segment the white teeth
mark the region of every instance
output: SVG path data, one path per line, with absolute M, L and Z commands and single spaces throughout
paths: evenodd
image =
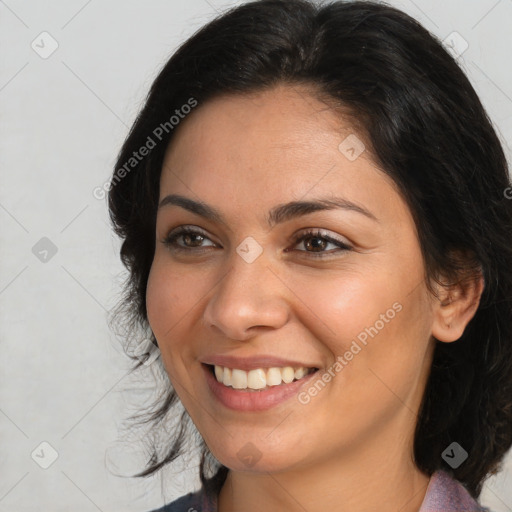
M 232 374 L 231 369 L 225 367 L 223 370 L 223 377 L 222 381 L 224 385 L 229 386 L 231 386 L 232 382 Z M 221 369 L 223 368 L 221 367 L 220 367 Z
M 266 387 L 266 377 L 264 369 L 255 369 L 248 372 L 247 383 L 247 387 L 254 389 L 261 389 Z
M 295 371 L 294 376 L 297 380 L 301 378 L 306 375 L 307 371 L 305 368 L 302 367 L 296 370 Z
M 266 379 L 266 384 L 269 386 L 273 386 L 281 384 L 282 380 L 281 370 L 278 368 L 273 367 L 275 368 L 270 368 L 267 370 Z
M 239 369 L 233 369 L 232 371 L 231 384 L 233 388 L 238 389 L 243 389 L 247 388 L 247 372 L 244 371 Z
M 282 378 L 285 383 L 289 383 L 293 381 L 294 379 L 294 369 L 291 367 L 286 367 L 281 370 L 282 376 Z
M 257 390 L 279 385 L 282 383 L 291 383 L 294 379 L 298 380 L 311 373 L 315 369 L 302 367 L 299 368 L 287 367 L 280 368 L 276 367 L 265 369 L 260 368 L 251 370 L 248 372 L 238 369 L 232 369 L 225 367 L 214 365 L 214 371 L 217 381 L 237 389 L 250 389 Z

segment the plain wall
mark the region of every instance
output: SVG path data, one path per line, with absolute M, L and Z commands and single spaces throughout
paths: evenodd
M 137 444 L 119 443 L 119 431 L 128 412 L 134 412 L 152 391 L 152 381 L 143 375 L 127 376 L 128 363 L 107 325 L 107 313 L 117 302 L 124 273 L 118 256 L 119 242 L 111 232 L 105 200 L 95 198 L 92 190 L 108 181 L 118 151 L 154 77 L 178 44 L 229 4 L 213 0 L 163 1 L 75 0 L 44 2 L 9 0 L 0 2 L 0 176 L 0 339 L 2 354 L 0 361 L 0 511 L 145 512 L 198 487 L 197 463 L 189 463 L 181 473 L 165 472 L 145 480 L 117 477 L 113 473 L 127 475 L 142 468 Z M 512 136 L 511 0 L 405 0 L 389 2 L 407 11 L 442 39 L 456 31 L 470 44 L 460 59 L 500 133 L 509 159 Z M 512 511 L 512 456 L 508 457 L 504 472 L 486 482 L 481 502 L 497 512 Z

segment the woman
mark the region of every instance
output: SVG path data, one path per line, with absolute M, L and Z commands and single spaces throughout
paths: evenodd
M 485 510 L 477 502 L 485 478 L 500 471 L 503 457 L 512 444 L 512 207 L 507 163 L 495 132 L 470 82 L 441 44 L 414 20 L 394 8 L 370 2 L 334 2 L 320 7 L 303 0 L 262 0 L 239 6 L 208 24 L 180 47 L 158 76 L 118 158 L 109 193 L 109 206 L 114 228 L 122 240 L 121 258 L 131 274 L 117 319 L 148 331 L 153 348 L 158 347 L 169 382 L 151 419 L 162 430 L 181 402 L 185 409 L 162 454 L 156 449 L 141 476 L 149 475 L 181 456 L 188 427 L 201 436 L 201 489 L 165 506 L 161 511 L 398 510 L 405 512 L 439 510 Z

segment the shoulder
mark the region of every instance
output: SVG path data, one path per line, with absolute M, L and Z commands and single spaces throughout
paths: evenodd
M 445 471 L 439 470 L 432 474 L 426 493 L 425 497 L 421 506 L 419 512 L 436 512 L 440 510 L 446 511 L 483 512 L 492 512 L 488 508 L 481 506 L 470 494 L 463 484 L 451 476 Z
M 161 508 L 150 511 L 152 512 L 209 512 L 209 510 L 204 508 L 204 497 L 202 491 L 195 492 L 191 492 L 187 494 L 168 504 Z

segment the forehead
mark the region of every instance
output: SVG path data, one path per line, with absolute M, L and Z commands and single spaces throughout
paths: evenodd
M 167 150 L 161 176 L 160 198 L 172 192 L 186 195 L 220 207 L 227 211 L 269 209 L 277 203 L 331 194 L 344 196 L 353 201 L 376 205 L 391 206 L 399 199 L 395 184 L 374 163 L 361 137 L 339 113 L 300 87 L 279 86 L 272 89 L 249 95 L 230 95 L 219 97 L 200 106 L 182 122 Z M 347 150 L 354 146 L 357 158 Z
M 178 158 L 183 151 L 189 152 L 192 146 L 196 157 L 200 157 L 207 150 L 210 158 L 233 158 L 237 155 L 244 155 L 264 147 L 267 152 L 259 156 L 286 156 L 291 157 L 293 153 L 298 154 L 326 150 L 331 146 L 336 144 L 341 136 L 350 134 L 354 131 L 331 107 L 312 96 L 304 87 L 279 85 L 271 89 L 244 95 L 224 95 L 208 101 L 194 110 L 182 123 L 167 150 L 167 157 Z

